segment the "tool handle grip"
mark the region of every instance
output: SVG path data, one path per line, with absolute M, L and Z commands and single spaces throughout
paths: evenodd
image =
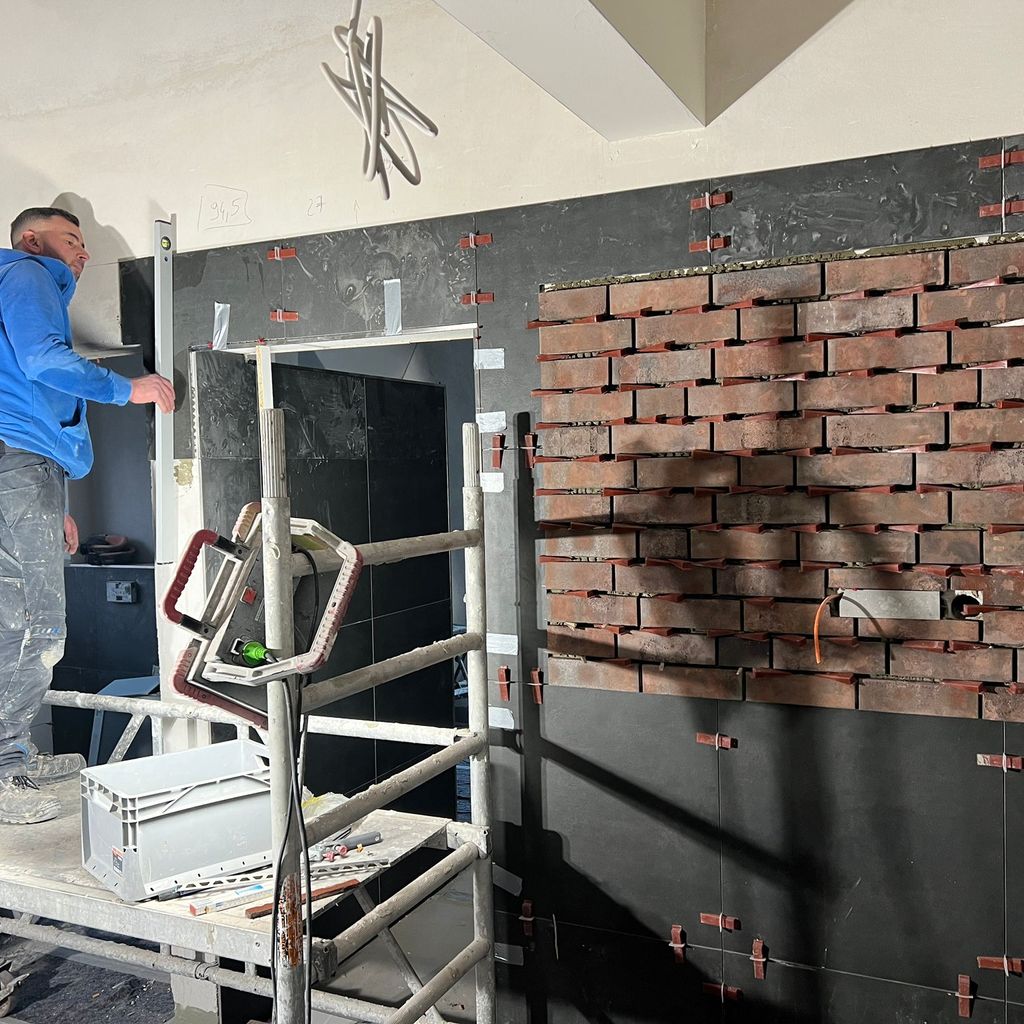
M 359 846 L 367 846 L 376 844 L 382 842 L 382 835 L 379 831 L 352 836 L 346 836 L 342 844 L 351 850 Z

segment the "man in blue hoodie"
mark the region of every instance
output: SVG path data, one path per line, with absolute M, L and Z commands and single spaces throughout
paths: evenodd
M 59 802 L 39 791 L 39 784 L 67 778 L 85 766 L 80 755 L 41 755 L 29 741 L 29 729 L 50 684 L 53 668 L 63 655 L 65 633 L 64 552 L 78 549 L 77 527 L 66 513 L 65 479 L 86 476 L 94 460 L 86 416 L 86 401 L 121 405 L 154 403 L 165 413 L 173 410 L 174 394 L 172 383 L 155 374 L 130 380 L 80 357 L 72 349 L 68 305 L 89 256 L 77 217 L 57 208 L 33 208 L 20 213 L 11 226 L 12 250 L 0 249 L 0 822 L 25 824 L 46 820 L 59 814 Z

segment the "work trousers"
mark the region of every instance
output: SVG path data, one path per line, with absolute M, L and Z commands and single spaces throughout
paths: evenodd
M 30 725 L 40 709 L 52 677 L 53 668 L 63 655 L 66 632 L 64 570 L 65 477 L 63 469 L 54 461 L 35 454 L 7 448 L 0 441 L 0 779 L 24 773 L 28 761 Z

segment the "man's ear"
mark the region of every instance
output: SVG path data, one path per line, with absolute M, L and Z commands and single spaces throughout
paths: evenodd
M 39 238 L 36 232 L 31 229 L 27 229 L 22 232 L 20 240 L 15 244 L 15 248 L 25 252 L 36 254 L 42 253 L 42 246 Z

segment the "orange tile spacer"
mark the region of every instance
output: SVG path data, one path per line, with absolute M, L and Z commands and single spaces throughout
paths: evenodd
M 286 247 L 276 246 L 267 251 L 267 260 L 272 261 L 283 261 L 287 259 L 297 258 L 297 249 L 294 247 Z
M 708 235 L 704 240 L 689 243 L 689 252 L 712 252 L 727 247 L 731 244 L 731 237 L 727 235 Z
M 716 750 L 723 749 L 733 749 L 738 746 L 738 741 L 732 737 L 718 733 L 712 734 L 708 733 L 698 732 L 696 735 L 696 742 L 699 744 L 713 746 Z
M 498 668 L 498 682 L 500 697 L 503 702 L 510 702 L 511 668 L 504 665 Z
M 469 292 L 462 295 L 460 300 L 462 305 L 476 305 L 492 303 L 496 300 L 493 292 Z
M 716 927 L 721 931 L 727 931 L 732 932 L 740 929 L 740 922 L 738 918 L 732 917 L 724 914 L 700 913 L 700 924 Z
M 493 236 L 490 232 L 485 234 L 471 233 L 460 238 L 458 244 L 460 249 L 466 250 L 488 245 L 493 244 Z
M 530 673 L 531 679 L 530 685 L 533 691 L 533 695 L 534 703 L 538 705 L 543 704 L 543 672 L 538 668 L 533 668 Z
M 979 206 L 979 217 L 997 217 L 1005 215 L 1012 215 L 1024 213 L 1024 199 L 1012 199 L 998 203 Z
M 961 1018 L 967 1018 L 971 1017 L 973 996 L 970 976 L 965 974 L 960 974 L 958 977 L 957 997 L 958 1007 L 958 1016 Z
M 1012 150 L 1008 151 L 1004 150 L 999 153 L 982 156 L 978 160 L 978 167 L 983 170 L 987 169 L 1002 168 L 1013 164 L 1024 163 L 1024 150 Z
M 716 191 L 712 192 L 705 192 L 700 196 L 690 199 L 690 207 L 691 211 L 695 211 L 703 209 L 711 209 L 728 203 L 732 201 L 733 195 L 731 191 L 721 192 Z
M 978 766 L 996 767 L 1001 769 L 1005 772 L 1012 771 L 1020 771 L 1024 770 L 1024 757 L 1016 755 L 996 754 L 977 754 L 977 762 Z
M 753 940 L 752 949 L 751 960 L 753 964 L 753 972 L 755 980 L 764 980 L 767 960 L 765 945 L 762 939 L 758 938 Z
M 684 964 L 686 947 L 685 934 L 679 924 L 672 924 L 670 934 L 669 946 L 673 951 L 676 964 Z
M 299 321 L 300 317 L 298 312 L 280 309 L 270 310 L 270 321 L 278 323 L 291 322 Z
M 705 982 L 701 985 L 704 993 L 720 998 L 723 1003 L 727 1001 L 738 1001 L 741 997 L 741 991 L 738 987 L 728 986 L 723 983 Z
M 519 919 L 522 925 L 524 937 L 532 938 L 534 933 L 533 924 L 535 920 L 532 899 L 527 899 L 522 902 L 521 913 Z
M 491 468 L 496 470 L 501 469 L 504 455 L 506 435 L 503 433 L 496 433 L 491 435 Z
M 979 969 L 1002 971 L 1008 978 L 1011 974 L 1018 975 L 1024 973 L 1024 960 L 1020 958 L 1014 958 L 1003 956 L 978 956 L 977 961 Z

